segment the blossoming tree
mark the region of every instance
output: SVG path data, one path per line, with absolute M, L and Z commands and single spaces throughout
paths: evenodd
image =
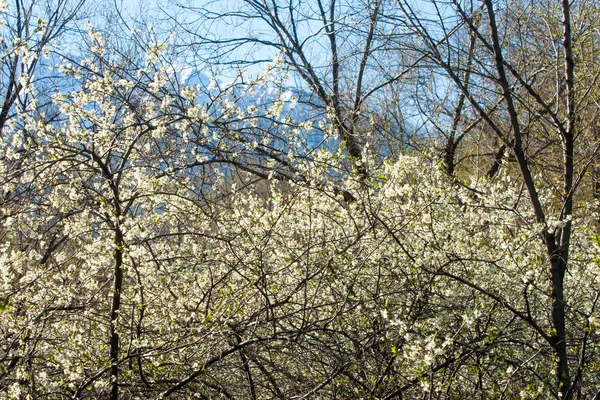
M 501 166 L 492 179 L 472 174 L 458 180 L 437 157 L 421 153 L 384 159 L 367 145 L 360 148 L 360 165 L 348 172 L 348 148 L 306 147 L 306 133 L 316 126 L 337 135 L 336 112 L 317 121 L 290 121 L 283 110 L 290 106 L 280 95 L 268 108 L 248 103 L 253 90 L 262 88 L 282 67 L 279 59 L 252 82 L 242 75 L 233 84 L 189 85 L 182 77 L 180 65 L 170 56 L 174 38 L 147 40 L 136 54 L 120 54 L 106 44 L 102 34 L 91 28 L 86 37 L 89 55 L 64 60 L 59 70 L 72 81 L 72 88 L 53 92 L 52 119 L 42 113 L 22 113 L 22 124 L 7 125 L 0 143 L 2 189 L 6 195 L 1 214 L 0 283 L 0 396 L 8 398 L 226 398 L 230 399 L 295 398 L 451 399 L 478 398 L 589 398 L 597 395 L 600 384 L 600 327 L 598 317 L 600 274 L 597 206 L 574 182 L 558 201 L 552 183 L 535 170 L 518 140 L 520 120 L 513 121 L 511 150 L 519 167 Z M 558 128 L 567 145 L 571 114 L 567 113 Z M 509 89 L 503 96 L 508 112 L 516 95 Z M 496 52 L 496 69 L 502 82 L 502 56 Z M 496 114 L 489 112 L 489 124 L 500 131 Z M 487 4 L 491 27 L 494 8 Z M 478 102 L 464 93 L 475 109 Z

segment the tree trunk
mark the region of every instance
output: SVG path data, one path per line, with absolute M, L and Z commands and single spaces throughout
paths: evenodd
M 553 331 L 551 338 L 553 347 L 557 357 L 556 366 L 556 376 L 558 387 L 558 392 L 562 395 L 562 400 L 567 400 L 571 397 L 573 392 L 569 390 L 571 383 L 570 373 L 568 363 L 566 339 L 566 326 L 564 292 L 564 280 L 567 264 L 567 256 L 563 248 L 557 247 L 555 243 L 555 234 L 546 233 L 545 237 L 548 253 L 550 266 L 551 286 L 551 298 L 552 304 L 551 315 Z
M 118 399 L 118 380 L 119 370 L 118 366 L 119 348 L 119 336 L 117 326 L 121 300 L 121 293 L 123 281 L 123 257 L 124 247 L 123 234 L 117 222 L 115 230 L 114 246 L 115 244 L 114 259 L 115 263 L 113 272 L 114 278 L 112 302 L 110 317 L 110 363 L 111 395 L 110 399 L 114 400 Z

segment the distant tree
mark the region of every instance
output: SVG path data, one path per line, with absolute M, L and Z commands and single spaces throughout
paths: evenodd
M 406 132 L 409 125 L 395 109 L 385 107 L 385 113 L 396 113 L 396 122 L 383 130 L 375 126 L 382 106 L 389 100 L 384 97 L 388 88 L 395 88 L 398 97 L 393 101 L 404 108 L 408 99 L 401 90 L 414 74 L 415 67 L 418 62 L 408 48 L 400 49 L 404 35 L 397 28 L 394 3 L 384 1 L 337 1 L 308 3 L 299 1 L 285 2 L 257 1 L 251 0 L 224 4 L 214 3 L 198 6 L 193 3 L 178 3 L 183 13 L 193 13 L 197 18 L 174 18 L 189 40 L 192 47 L 209 62 L 242 68 L 264 62 L 264 53 L 282 57 L 296 84 L 312 95 L 302 100 L 315 107 L 330 118 L 337 136 L 343 143 L 348 155 L 355 161 L 362 160 L 362 145 L 375 139 L 367 133 L 376 131 L 381 136 L 377 137 L 380 152 L 386 156 L 398 149 L 412 144 L 400 142 L 412 132 Z M 227 29 L 226 24 L 231 24 L 235 29 Z

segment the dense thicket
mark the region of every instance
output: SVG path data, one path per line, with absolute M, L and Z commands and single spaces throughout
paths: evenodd
M 372 2 L 239 1 L 230 11 L 221 4 L 173 4 L 137 19 L 118 9 L 94 11 L 82 2 L 19 0 L 1 4 L 2 106 L 0 113 L 0 398 L 39 398 L 418 399 L 510 398 L 600 399 L 600 242 L 598 231 L 598 4 L 592 1 Z

